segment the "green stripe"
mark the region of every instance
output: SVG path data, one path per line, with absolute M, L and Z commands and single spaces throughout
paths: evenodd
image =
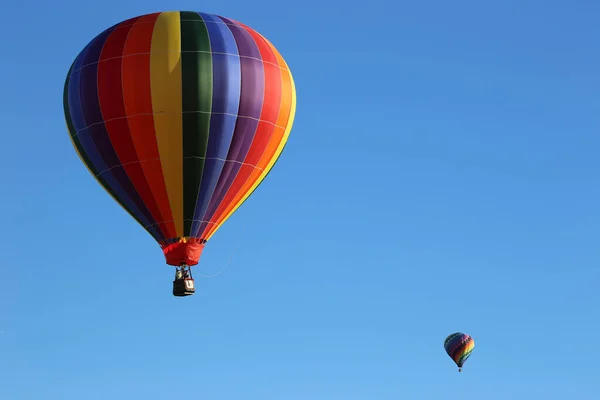
M 138 218 L 135 215 L 117 195 L 103 178 L 97 174 L 100 172 L 96 169 L 83 148 L 74 128 L 71 117 L 69 107 L 69 98 L 68 93 L 71 74 L 75 62 L 74 61 L 70 68 L 65 81 L 63 95 L 63 106 L 66 124 L 73 142 L 83 161 L 97 178 L 100 183 L 114 198 L 118 202 L 140 225 L 144 226 L 144 223 Z
M 200 15 L 194 12 L 180 12 L 181 30 L 182 91 L 183 131 L 183 171 L 184 235 L 189 237 L 201 182 L 208 142 L 210 126 L 210 114 L 212 106 L 213 77 L 212 68 L 212 59 L 209 36 L 206 26 Z

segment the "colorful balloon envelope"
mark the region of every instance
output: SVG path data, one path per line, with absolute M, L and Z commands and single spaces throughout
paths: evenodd
M 473 338 L 467 334 L 459 332 L 449 335 L 444 342 L 444 347 L 446 352 L 459 368 L 460 373 L 464 364 L 471 354 L 475 346 Z
M 114 25 L 95 37 L 74 60 L 64 85 L 64 112 L 72 143 L 81 159 L 98 182 L 159 244 L 169 265 L 177 266 L 197 264 L 205 244 L 263 181 L 278 159 L 288 139 L 295 115 L 296 101 L 294 81 L 286 62 L 270 42 L 250 27 L 228 18 L 199 12 L 171 11 L 139 16 Z

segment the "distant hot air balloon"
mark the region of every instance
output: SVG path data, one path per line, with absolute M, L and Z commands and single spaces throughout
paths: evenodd
M 474 341 L 472 337 L 468 335 L 463 333 L 458 332 L 450 335 L 445 339 L 444 343 L 444 347 L 448 355 L 449 355 L 459 368 L 460 373 L 464 364 L 471 354 L 474 348 Z
M 205 244 L 261 183 L 275 164 L 287 141 L 294 120 L 296 101 L 294 81 L 286 62 L 270 42 L 248 26 L 227 18 L 198 12 L 172 11 L 139 16 L 117 24 L 99 34 L 78 55 L 69 70 L 64 89 L 64 112 L 72 143 L 81 159 L 99 183 L 160 245 L 168 264 L 176 267 L 173 295 L 178 296 L 192 295 L 195 291 L 190 267 L 197 264 Z

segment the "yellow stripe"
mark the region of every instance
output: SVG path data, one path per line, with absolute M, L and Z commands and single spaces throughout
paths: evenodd
M 157 19 L 152 36 L 150 62 L 152 107 L 153 108 L 156 136 L 165 183 L 177 235 L 180 237 L 184 235 L 183 222 L 183 177 L 182 100 L 181 44 L 180 27 L 180 17 L 179 12 L 173 11 L 171 12 L 163 12 Z
M 288 66 L 272 44 L 267 41 L 275 54 L 279 59 L 283 61 L 287 69 L 291 85 L 291 93 L 292 99 L 290 108 L 290 112 L 285 131 L 281 141 L 275 153 L 267 166 L 253 185 L 221 222 L 221 223 L 217 225 L 207 237 L 207 242 L 217 231 L 245 201 L 262 182 L 273 166 L 281 153 L 287 142 L 291 131 L 295 115 L 296 107 L 296 92 L 294 80 L 290 70 Z

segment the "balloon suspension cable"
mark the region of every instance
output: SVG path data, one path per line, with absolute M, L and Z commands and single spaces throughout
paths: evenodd
M 191 276 L 192 278 L 192 268 L 186 264 L 185 263 L 178 266 L 175 266 L 176 274 L 177 276 L 177 272 L 181 272 L 182 274 L 186 271 L 190 278 Z
M 241 234 L 227 263 L 217 272 L 211 275 L 205 276 L 200 275 L 201 278 L 206 278 L 206 279 L 215 277 L 221 274 L 231 263 L 242 240 L 246 228 L 246 224 L 244 224 Z

